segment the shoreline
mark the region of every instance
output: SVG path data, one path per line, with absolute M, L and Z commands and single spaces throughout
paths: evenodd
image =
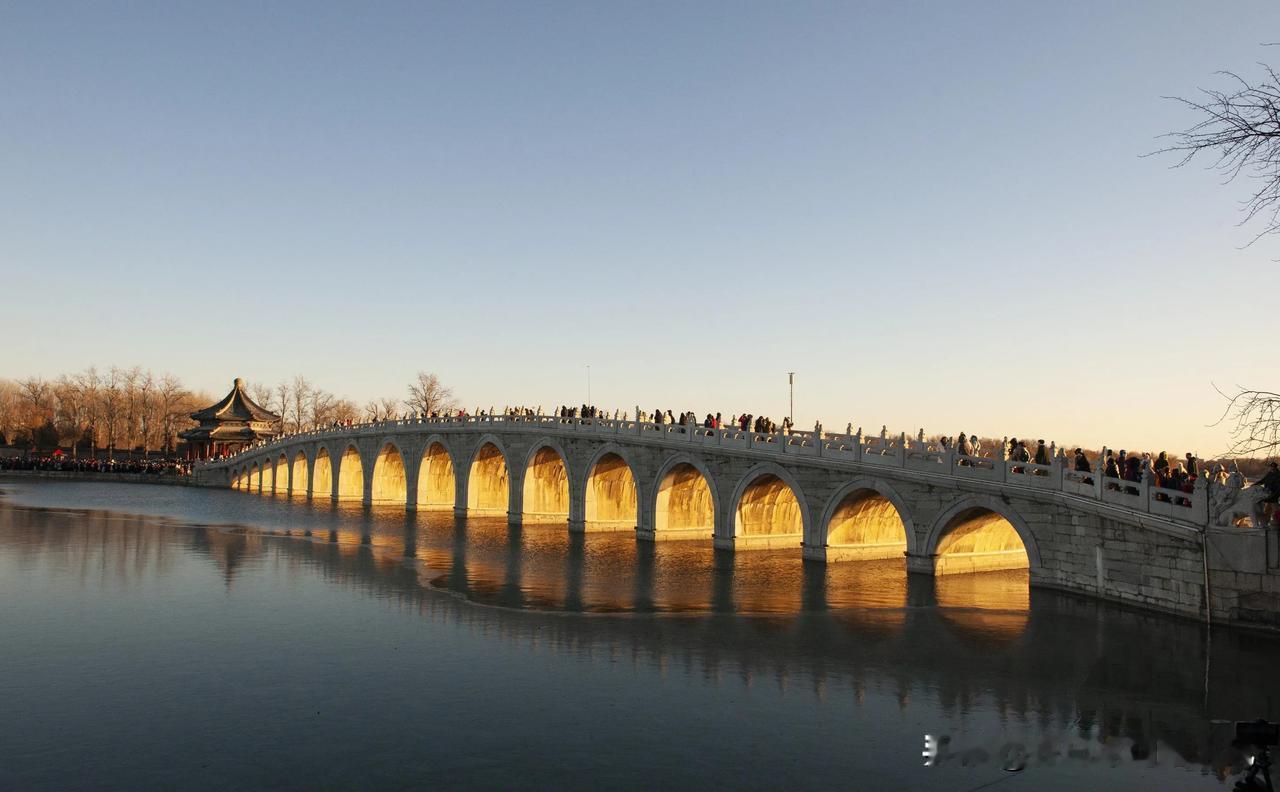
M 178 476 L 166 474 L 131 473 L 107 473 L 80 471 L 16 470 L 0 470 L 0 482 L 8 478 L 34 480 L 46 479 L 50 480 L 123 483 L 168 485 L 177 486 L 198 486 L 191 476 Z

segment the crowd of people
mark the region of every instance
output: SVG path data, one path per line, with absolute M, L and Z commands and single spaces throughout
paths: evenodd
M 0 472 L 15 471 L 37 471 L 91 473 L 115 473 L 149 475 L 189 475 L 191 471 L 190 462 L 179 459 L 148 459 L 124 460 L 89 458 L 72 458 L 62 453 L 45 456 L 0 457 Z

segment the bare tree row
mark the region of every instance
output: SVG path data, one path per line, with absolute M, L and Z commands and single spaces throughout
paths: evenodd
M 190 414 L 212 403 L 214 396 L 192 392 L 171 374 L 156 375 L 137 366 L 126 369 L 113 366 L 102 372 L 94 366 L 81 373 L 60 376 L 52 381 L 36 376 L 14 381 L 0 379 L 0 442 L 44 449 L 68 447 L 75 453 L 91 453 L 100 449 L 174 452 L 179 432 L 194 425 Z M 250 396 L 262 406 L 281 416 L 277 429 L 286 434 L 347 421 L 376 420 L 407 414 L 435 415 L 454 409 L 452 394 L 433 373 L 421 372 L 408 388 L 409 398 L 402 400 L 387 398 L 371 400 L 363 407 L 313 385 L 305 376 L 298 375 L 273 387 L 259 383 L 250 386 Z
M 5 442 L 45 448 L 67 446 L 76 451 L 90 452 L 96 448 L 171 451 L 177 446 L 177 433 L 190 424 L 188 414 L 209 400 L 202 394 L 194 394 L 171 374 L 157 376 L 137 366 L 126 369 L 113 366 L 102 372 L 94 366 L 80 373 L 60 376 L 52 381 L 33 376 L 16 381 L 0 380 L 0 434 Z

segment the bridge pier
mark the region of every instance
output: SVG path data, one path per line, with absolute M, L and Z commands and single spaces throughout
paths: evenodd
M 904 554 L 906 559 L 906 565 L 908 573 L 918 573 L 933 576 L 936 570 L 937 558 L 937 554 L 914 554 L 909 552 Z
M 638 532 L 638 527 L 628 521 L 588 521 L 584 519 L 569 518 L 568 523 L 568 529 L 571 534 L 604 533 L 617 533 Z
M 735 551 L 791 549 L 803 546 L 801 534 L 783 534 L 779 535 L 740 535 L 728 537 L 722 536 L 714 536 L 713 545 L 716 549 Z
M 802 559 L 806 561 L 827 562 L 827 548 L 824 546 L 815 546 L 808 544 L 802 544 Z

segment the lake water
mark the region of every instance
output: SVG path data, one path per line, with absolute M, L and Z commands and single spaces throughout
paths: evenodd
M 714 789 L 1227 789 L 1242 760 L 1221 720 L 1280 716 L 1280 640 L 1028 588 L 1024 572 L 933 578 L 906 575 L 901 561 L 805 565 L 796 551 L 723 554 L 702 543 L 639 544 L 628 534 L 569 535 L 564 526 L 508 527 L 503 519 L 455 519 L 452 513 L 373 509 L 180 487 L 0 479 L 0 789 Z M 942 758 L 924 767 L 925 735 L 943 738 Z

